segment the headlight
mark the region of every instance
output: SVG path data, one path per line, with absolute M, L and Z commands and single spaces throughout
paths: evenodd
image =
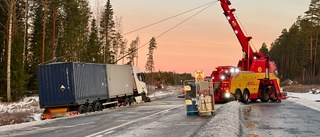
M 221 80 L 224 80 L 225 78 L 224 74 L 223 76 L 222 74 L 220 77 Z
M 238 69 L 237 67 L 235 70 L 236 73 L 239 73 L 240 71 L 239 67 Z
M 231 94 L 228 92 L 225 93 L 225 98 L 230 98 Z
M 230 70 L 231 73 L 234 73 L 235 71 L 234 67 L 233 69 L 232 67 Z

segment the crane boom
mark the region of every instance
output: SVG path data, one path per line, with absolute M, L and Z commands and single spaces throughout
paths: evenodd
M 245 54 L 245 59 L 248 64 L 246 68 L 246 70 L 248 70 L 251 63 L 249 62 L 251 62 L 256 58 L 264 57 L 263 53 L 259 52 L 254 52 L 249 44 L 249 41 L 253 38 L 250 36 L 246 36 L 241 28 L 241 27 L 238 22 L 233 13 L 233 12 L 237 11 L 233 8 L 231 10 L 229 6 L 231 5 L 231 4 L 230 0 L 220 0 L 221 6 L 228 21 L 240 43 L 242 48 L 242 50 Z

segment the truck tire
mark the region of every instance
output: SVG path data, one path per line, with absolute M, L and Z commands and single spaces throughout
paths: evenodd
M 250 93 L 249 92 L 247 89 L 245 89 L 243 95 L 243 103 L 248 104 L 249 100 Z
M 81 114 L 86 113 L 86 107 L 83 105 L 81 105 L 78 109 L 78 113 L 80 113 Z
M 267 87 L 265 87 L 261 93 L 261 98 L 259 99 L 263 102 L 268 102 L 270 97 L 269 94 L 269 88 Z
M 124 106 L 130 106 L 131 104 L 131 102 L 129 98 L 126 98 L 124 104 Z
M 269 97 L 272 102 L 276 102 L 278 99 L 277 100 L 277 95 L 276 90 L 274 86 L 271 86 L 270 88 Z
M 145 93 L 142 93 L 141 96 L 143 101 L 146 102 L 151 102 L 151 99 L 148 97 L 147 97 Z
M 101 111 L 102 110 L 102 106 L 100 102 L 96 102 L 94 107 L 94 111 Z
M 238 88 L 235 92 L 235 100 L 237 101 L 241 101 L 241 92 Z
M 87 110 L 85 111 L 90 112 L 94 112 L 94 109 L 93 104 L 89 104 L 87 107 Z

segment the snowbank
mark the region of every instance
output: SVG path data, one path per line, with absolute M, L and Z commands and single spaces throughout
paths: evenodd
M 148 95 L 151 99 L 158 98 L 166 97 L 167 96 L 174 95 L 178 94 L 182 92 L 182 87 L 176 86 L 166 86 L 166 88 L 162 89 L 155 90 L 153 93 Z
M 7 103 L 5 102 L 0 102 L 0 126 L 20 123 L 33 121 L 40 120 L 40 116 L 43 111 L 43 109 L 40 109 L 39 104 L 39 98 L 37 97 L 27 97 L 18 102 Z
M 234 101 L 233 101 L 226 104 L 219 108 L 216 112 L 217 115 L 210 119 L 198 132 L 195 136 L 198 137 L 210 137 L 214 136 L 219 137 L 236 137 L 240 136 L 240 120 L 239 116 L 240 110 L 239 111 L 240 105 L 241 103 Z
M 320 111 L 320 94 L 304 93 L 295 93 L 289 92 L 287 93 L 288 97 L 288 100 L 293 101 L 299 104 L 310 108 L 315 110 Z

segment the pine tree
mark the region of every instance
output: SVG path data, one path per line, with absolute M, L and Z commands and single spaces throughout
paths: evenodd
M 29 79 L 28 86 L 29 90 L 36 90 L 37 88 L 37 78 L 36 73 L 37 67 L 40 63 L 41 65 L 42 43 L 42 33 L 43 9 L 43 2 L 41 1 L 34 0 L 31 5 L 30 7 L 31 11 L 30 12 L 31 16 L 31 20 L 30 29 L 31 31 L 29 35 L 30 39 L 27 52 L 28 52 L 27 56 L 27 60 L 28 68 L 26 68 L 28 73 L 32 77 Z
M 91 26 L 91 30 L 89 38 L 89 42 L 88 43 L 86 53 L 87 51 L 87 57 L 85 61 L 86 62 L 99 63 L 103 63 L 103 55 L 102 57 L 100 53 L 99 55 L 100 48 L 102 43 L 99 41 L 98 34 L 98 29 L 96 25 L 96 20 L 94 19 L 92 19 Z
M 69 55 L 63 60 L 66 61 L 81 61 L 85 55 L 84 55 L 89 35 L 89 28 L 88 26 L 89 20 L 91 13 L 88 4 L 89 3 L 85 0 L 72 0 L 68 1 L 62 1 L 63 10 L 62 12 L 63 20 L 62 18 L 63 30 L 62 37 L 60 41 L 61 43 L 60 47 L 56 49 L 59 50 L 60 56 Z
M 267 47 L 266 43 L 263 43 L 259 51 L 261 52 L 266 56 L 268 56 L 269 53 L 267 52 L 269 52 Z
M 25 18 L 24 14 L 26 14 L 25 11 L 26 6 L 24 5 L 27 4 L 23 1 L 17 1 L 14 19 L 14 24 L 12 50 L 12 54 L 13 58 L 11 58 L 11 79 L 12 99 L 15 100 L 19 100 L 23 95 L 26 91 L 27 80 L 29 79 L 29 76 L 24 69 L 24 58 L 23 54 L 24 50 L 24 42 L 23 40 L 25 36 L 25 31 L 26 31 L 24 23 L 25 23 Z
M 132 63 L 133 66 L 135 63 L 134 59 L 137 57 L 138 44 L 140 43 L 140 37 L 138 36 L 137 35 L 136 39 L 131 42 L 130 47 L 128 50 L 128 55 L 127 57 L 128 61 Z
M 105 8 L 102 14 L 100 25 L 100 31 L 101 39 L 103 42 L 103 47 L 101 47 L 101 49 L 103 52 L 104 59 L 104 63 L 114 63 L 115 59 L 115 55 L 114 51 L 111 50 L 113 40 L 115 37 L 115 24 L 113 19 L 113 15 L 114 13 L 112 7 L 111 3 L 110 5 L 110 0 L 108 0 L 105 6 Z
M 154 62 L 153 53 L 154 49 L 158 48 L 157 47 L 156 44 L 157 46 L 156 39 L 153 37 L 152 37 L 149 42 L 149 53 L 147 54 L 148 58 L 145 66 L 146 71 L 151 73 L 152 75 L 154 68 L 155 70 L 154 66 Z M 148 80 L 149 84 L 152 84 L 153 82 L 153 75 L 150 76 L 152 77 Z
M 309 21 L 310 25 L 309 33 L 310 41 L 309 40 L 310 48 L 310 58 L 311 66 L 313 66 L 309 69 L 309 73 L 310 77 L 315 77 L 316 73 L 317 52 L 318 48 L 319 30 L 318 28 L 320 24 L 320 0 L 311 0 L 311 2 L 309 6 L 309 10 L 304 13 L 306 13 L 305 18 Z

